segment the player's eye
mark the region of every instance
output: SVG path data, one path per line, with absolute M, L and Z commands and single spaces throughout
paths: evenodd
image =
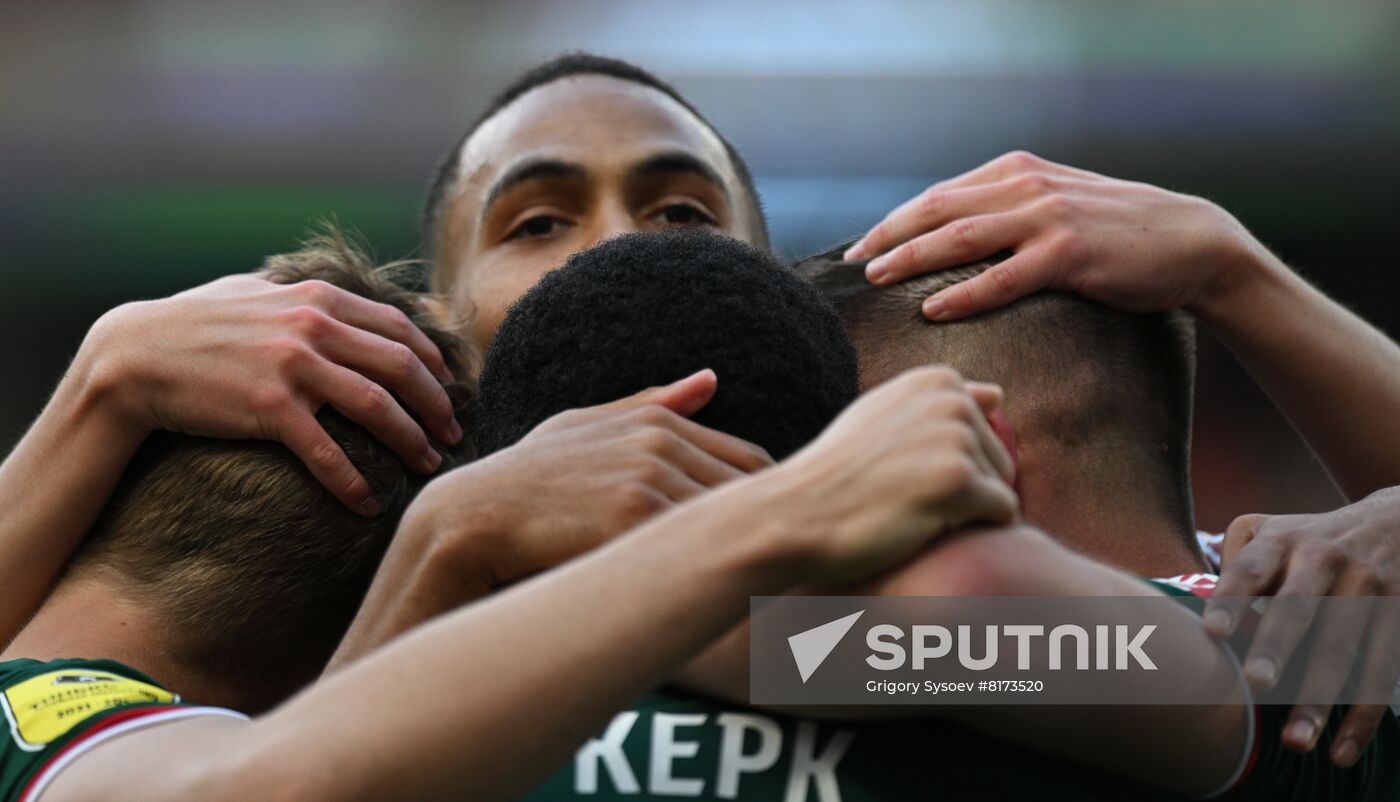
M 661 208 L 652 218 L 659 223 L 670 226 L 712 226 L 717 225 L 717 221 L 710 215 L 690 203 L 674 203 Z
M 570 224 L 562 218 L 551 215 L 536 215 L 521 222 L 506 235 L 506 240 L 547 237 L 559 233 Z

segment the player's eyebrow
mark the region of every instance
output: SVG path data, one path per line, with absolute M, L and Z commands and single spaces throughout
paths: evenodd
M 662 152 L 649 157 L 628 169 L 628 176 L 633 180 L 667 174 L 686 173 L 697 175 L 711 183 L 730 201 L 729 192 L 723 179 L 714 167 L 697 157 L 684 151 L 677 150 Z
M 489 191 L 482 208 L 481 217 L 483 221 L 494 203 L 508 190 L 528 180 L 543 178 L 580 179 L 588 177 L 586 169 L 581 165 L 556 159 L 544 158 L 533 158 L 524 160 L 510 167 L 494 184 Z

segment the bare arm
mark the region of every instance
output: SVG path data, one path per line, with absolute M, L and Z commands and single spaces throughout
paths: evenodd
M 1111 774 L 1180 793 L 1199 795 L 1220 789 L 1240 765 L 1247 738 L 1248 712 L 1241 706 L 1193 707 L 1189 706 L 1009 705 L 992 707 L 941 706 L 793 708 L 783 712 L 846 720 L 863 720 L 925 716 L 949 719 L 993 737 Z M 939 540 L 913 560 L 879 577 L 841 591 L 853 595 L 934 596 L 1160 596 L 1142 581 L 1064 548 L 1043 533 L 1025 526 L 991 530 L 970 530 Z M 746 705 L 748 696 L 748 633 L 745 625 L 732 630 L 680 673 L 682 685 Z M 1162 652 L 1185 658 L 1174 678 L 1187 685 L 1240 674 L 1229 656 L 1207 635 L 1192 612 L 1181 609 L 1181 627 L 1161 628 L 1154 635 Z M 1238 679 L 1240 700 L 1244 701 L 1243 679 Z
M 285 443 L 333 493 L 357 510 L 368 511 L 369 486 L 313 416 L 327 402 L 377 434 L 417 470 L 430 473 L 438 464 L 427 460 L 427 434 L 394 399 L 377 406 L 365 404 L 371 389 L 392 388 L 441 440 L 455 442 L 462 435 L 452 418 L 451 404 L 433 374 L 445 375 L 446 367 L 437 349 L 398 311 L 317 281 L 285 286 L 250 276 L 232 276 L 166 299 L 124 305 L 104 315 L 93 327 L 45 409 L 0 468 L 0 643 L 8 642 L 34 611 L 106 502 L 126 466 L 149 432 L 164 429 L 199 435 L 272 439 Z
M 952 320 L 1005 305 L 1040 289 L 1066 290 L 1129 311 L 1184 309 L 1193 313 L 1230 347 L 1319 456 L 1348 498 L 1356 500 L 1400 480 L 1400 350 L 1389 338 L 1299 278 L 1226 211 L 1206 200 L 1051 162 L 1023 152 L 1009 153 L 958 177 L 936 184 L 890 213 L 846 254 L 849 259 L 871 259 L 865 270 L 873 282 L 888 283 L 1012 250 L 1014 255 L 976 277 L 944 289 L 924 302 L 924 314 L 935 320 Z
M 41 604 L 52 583 L 97 516 L 132 456 L 145 438 L 145 432 L 132 427 L 112 410 L 109 395 L 115 388 L 102 386 L 93 380 L 91 363 L 81 353 L 65 376 L 47 407 L 0 467 L 0 589 L 0 644 L 7 643 Z
M 786 533 L 752 529 L 754 488 L 715 493 L 689 515 L 680 509 L 570 565 L 428 624 L 335 674 L 266 717 L 243 726 L 199 722 L 154 729 L 155 738 L 138 732 L 100 747 L 65 771 L 46 795 L 46 801 L 103 799 L 117 776 L 134 797 L 153 800 L 185 798 L 230 799 L 505 799 L 546 775 L 611 714 L 744 614 L 748 594 L 782 588 L 802 562 Z M 172 763 L 197 763 L 179 782 L 133 778 L 130 766 Z M 154 743 L 166 747 L 164 754 L 152 753 Z
M 546 421 L 516 445 L 439 477 L 423 489 L 403 520 L 362 607 L 327 670 L 337 670 L 423 622 L 573 558 L 712 487 L 772 465 L 762 448 L 684 419 L 712 399 L 717 385 L 713 371 L 703 371 L 669 385 L 650 389 L 610 404 L 565 412 Z
M 251 724 L 171 724 L 104 742 L 62 770 L 44 802 L 107 799 L 114 785 L 143 800 L 206 799 L 437 800 L 510 798 L 546 775 L 615 711 L 675 670 L 687 658 L 744 617 L 749 595 L 779 593 L 800 582 L 841 583 L 869 575 L 908 558 L 932 537 L 973 520 L 1007 522 L 1015 515 L 1015 497 L 984 457 L 980 464 L 964 452 L 966 438 L 947 423 L 981 418 L 952 372 L 923 368 L 886 384 L 854 404 L 814 443 L 786 462 L 689 502 L 574 562 L 414 630 Z
M 1191 309 L 1230 348 L 1321 459 L 1348 499 L 1357 501 L 1382 488 L 1400 484 L 1400 351 L 1393 340 L 1307 283 L 1251 237 L 1231 244 L 1237 252 L 1231 274 Z

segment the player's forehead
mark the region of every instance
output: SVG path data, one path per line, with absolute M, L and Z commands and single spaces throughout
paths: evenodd
M 460 162 L 461 198 L 468 206 L 482 202 L 481 193 L 514 165 L 527 160 L 542 159 L 566 162 L 600 174 L 624 174 L 627 167 L 664 152 L 684 152 L 702 161 L 724 180 L 732 198 L 742 193 L 722 142 L 713 131 L 673 98 L 652 87 L 608 76 L 582 75 L 560 79 L 530 90 L 483 123 L 463 145 Z

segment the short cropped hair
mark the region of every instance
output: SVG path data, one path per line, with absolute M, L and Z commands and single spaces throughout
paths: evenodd
M 676 101 L 719 138 L 743 188 L 750 224 L 757 238 L 756 245 L 767 250 L 769 246 L 769 235 L 761 201 L 749 167 L 735 146 L 718 131 L 693 105 L 672 86 L 647 70 L 625 61 L 583 52 L 566 53 L 530 68 L 498 92 L 444 158 L 437 169 L 426 200 L 422 218 L 421 235 L 425 253 L 432 258 L 448 197 L 459 178 L 462 147 L 481 125 L 531 90 L 570 77 L 592 75 L 614 78 L 654 89 Z M 445 290 L 444 278 L 433 270 L 434 287 L 440 291 Z
M 390 449 L 357 425 L 327 407 L 315 416 L 372 487 L 381 510 L 372 518 L 351 511 L 320 485 L 295 455 L 280 443 L 251 440 L 226 440 L 167 433 L 155 434 L 143 445 L 73 563 L 72 574 L 95 574 L 112 581 L 119 591 L 152 610 L 164 626 L 172 655 L 184 664 L 232 681 L 255 697 L 286 695 L 318 675 L 347 629 L 390 542 L 403 510 L 428 478 L 409 470 Z M 476 393 L 467 379 L 468 345 L 461 335 L 436 320 L 417 295 L 395 284 L 406 263 L 373 268 L 361 252 L 333 230 L 308 242 L 304 251 L 269 258 L 261 275 L 280 284 L 317 279 L 399 309 L 438 346 L 456 380 L 445 387 L 466 430 Z M 451 447 L 434 442 L 445 469 L 470 458 L 470 445 Z
M 713 232 L 690 230 L 625 235 L 572 255 L 563 267 L 549 273 L 511 308 L 488 351 L 480 379 L 481 395 L 477 427 L 480 451 L 485 455 L 518 441 L 535 426 L 561 411 L 614 401 L 649 387 L 670 383 L 709 367 L 719 376 L 716 397 L 692 418 L 700 424 L 749 440 L 780 460 L 812 439 L 857 395 L 857 357 L 836 313 L 815 288 L 765 252 Z
M 1104 487 L 1121 487 L 1125 481 L 1150 491 L 1174 519 L 1193 531 L 1189 460 L 1195 365 L 1195 338 L 1192 320 L 1181 312 L 1140 314 L 1121 311 L 1073 294 L 1039 291 L 1005 307 L 954 322 L 930 322 L 921 312 L 921 302 L 937 291 L 977 275 L 1006 256 L 939 271 L 887 286 L 872 285 L 864 276 L 865 262 L 843 262 L 844 245 L 797 263 L 798 272 L 811 278 L 838 310 L 861 355 L 862 385 L 868 388 L 914 366 L 936 362 L 950 365 L 968 379 L 1000 383 L 1006 390 L 1008 415 L 1018 432 L 1048 438 L 1062 464 L 1096 476 Z

